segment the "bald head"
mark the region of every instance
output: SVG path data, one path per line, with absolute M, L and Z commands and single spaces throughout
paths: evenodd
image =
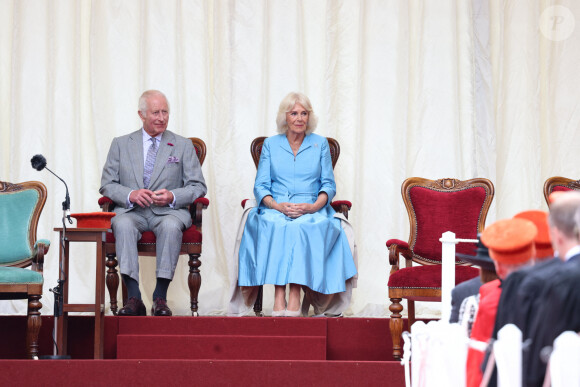
M 580 192 L 572 191 L 574 192 L 567 192 L 557 197 L 557 198 L 550 206 L 549 220 L 550 226 L 555 227 L 564 234 L 567 238 L 578 240 L 579 235 L 580 205 Z
M 580 192 L 571 191 L 559 196 L 550 204 L 549 220 L 550 232 L 554 248 L 562 259 L 569 249 L 574 246 L 580 244 Z

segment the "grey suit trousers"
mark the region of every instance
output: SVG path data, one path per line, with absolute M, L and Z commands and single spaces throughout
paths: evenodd
M 121 273 L 129 276 L 139 282 L 139 263 L 137 247 L 137 242 L 145 231 L 153 231 L 156 237 L 156 254 L 157 258 L 156 273 L 156 278 L 166 278 L 172 280 L 178 261 L 183 231 L 187 226 L 178 217 L 170 215 L 155 215 L 150 208 L 142 208 L 138 206 L 131 211 L 119 214 L 112 218 L 112 227 L 116 240 L 116 251 Z

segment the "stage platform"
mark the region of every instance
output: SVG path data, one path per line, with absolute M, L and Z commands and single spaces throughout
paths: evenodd
M 0 316 L 0 370 L 0 385 L 29 385 L 39 382 L 43 385 L 65 385 L 142 384 L 146 385 L 195 383 L 200 382 L 204 385 L 310 385 L 314 386 L 337 385 L 375 385 L 404 386 L 403 367 L 393 359 L 388 319 L 360 318 L 331 318 L 211 317 L 128 317 L 105 316 L 105 360 L 93 360 L 93 318 L 89 316 L 73 316 L 69 318 L 69 352 L 72 360 L 25 360 L 25 316 Z M 40 355 L 52 355 L 52 316 L 43 316 L 40 338 Z

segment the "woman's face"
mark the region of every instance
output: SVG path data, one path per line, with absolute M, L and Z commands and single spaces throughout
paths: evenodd
M 286 121 L 288 125 L 288 131 L 295 134 L 302 134 L 306 132 L 307 125 L 308 123 L 309 113 L 300 103 L 296 103 L 290 111 L 286 113 Z

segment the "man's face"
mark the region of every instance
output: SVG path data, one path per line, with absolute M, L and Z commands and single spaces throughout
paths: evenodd
M 143 123 L 143 127 L 146 133 L 153 137 L 157 136 L 165 131 L 167 127 L 169 118 L 169 108 L 166 99 L 161 95 L 156 95 L 154 94 L 147 99 L 147 110 L 144 115 L 140 110 L 138 113 Z

